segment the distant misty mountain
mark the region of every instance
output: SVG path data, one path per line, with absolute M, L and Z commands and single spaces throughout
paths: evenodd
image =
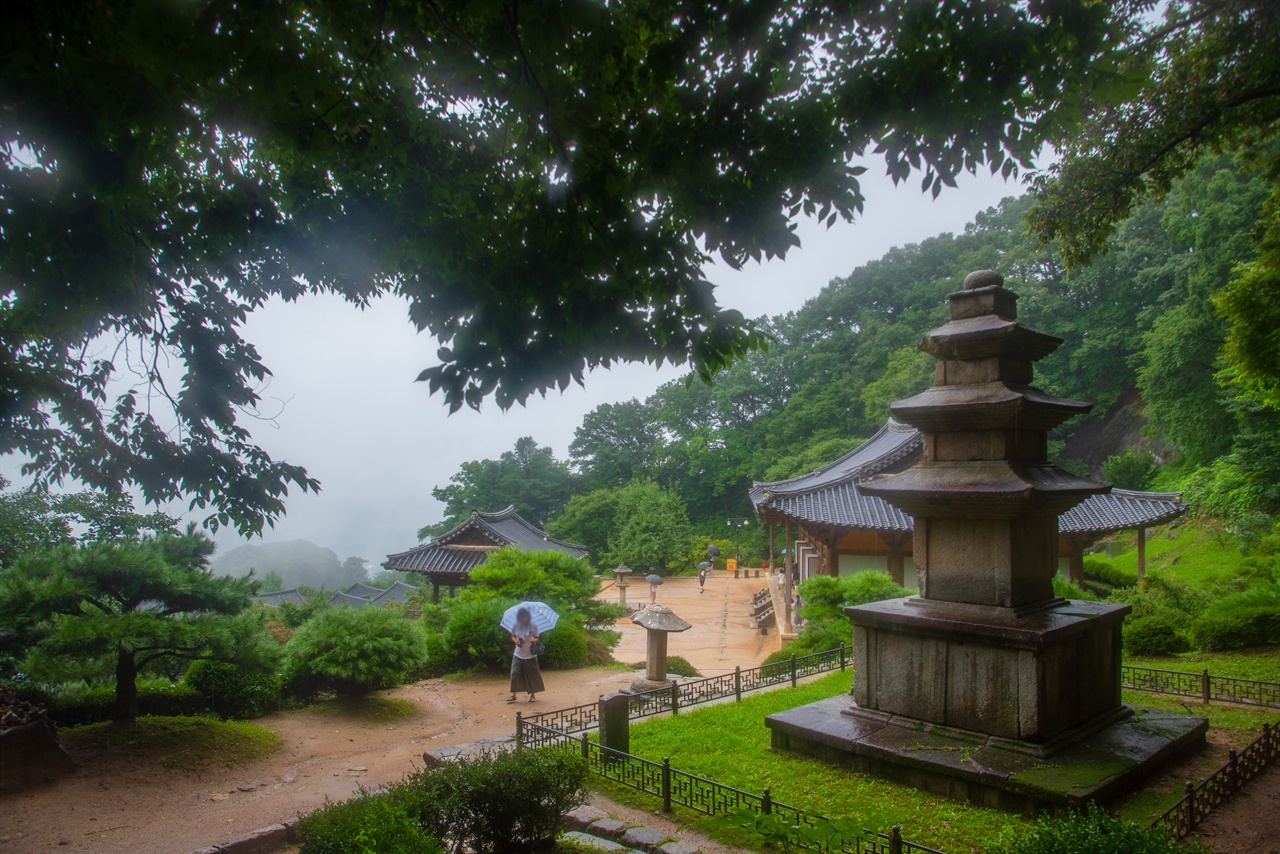
M 344 563 L 333 550 L 302 540 L 295 540 L 281 543 L 243 545 L 214 558 L 210 566 L 215 573 L 234 576 L 245 576 L 251 569 L 255 570 L 255 577 L 261 579 L 270 571 L 280 575 L 285 588 L 307 585 L 335 590 L 344 589 L 354 582 L 364 580 L 366 576 L 364 564 L 359 558 L 348 558 Z

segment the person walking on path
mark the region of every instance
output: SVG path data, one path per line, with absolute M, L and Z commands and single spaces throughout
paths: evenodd
M 545 690 L 537 655 L 533 651 L 533 645 L 539 641 L 538 629 L 532 623 L 528 609 L 520 608 L 517 612 L 515 624 L 510 634 L 514 647 L 510 676 L 510 687 L 511 695 L 506 702 L 516 702 L 518 693 L 525 692 L 529 695 L 528 702 L 534 702 L 537 693 Z
M 707 577 L 708 571 L 706 567 L 699 567 L 698 575 L 699 591 L 700 594 L 704 593 L 705 584 Z

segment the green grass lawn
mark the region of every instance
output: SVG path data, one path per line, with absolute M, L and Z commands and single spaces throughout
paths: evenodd
M 970 805 L 953 803 L 922 792 L 812 760 L 770 751 L 765 715 L 848 692 L 852 673 L 833 673 L 791 689 L 783 688 L 755 695 L 741 701 L 683 711 L 678 717 L 666 717 L 631 724 L 631 753 L 656 762 L 669 756 L 673 767 L 759 794 L 767 786 L 776 800 L 830 816 L 855 819 L 862 826 L 881 832 L 898 823 L 906 838 L 953 853 L 986 849 L 995 839 L 1017 836 L 1025 825 L 1019 817 Z M 1264 721 L 1280 722 L 1277 712 L 1194 702 L 1142 692 L 1125 691 L 1126 704 L 1181 711 L 1210 718 L 1212 744 L 1175 773 L 1164 773 L 1114 807 L 1120 815 L 1143 824 L 1149 823 L 1181 797 L 1185 778 L 1207 776 L 1225 761 L 1228 747 L 1242 748 L 1258 734 Z M 1279 675 L 1273 647 L 1240 653 L 1188 656 L 1171 659 L 1137 659 L 1129 663 L 1195 670 L 1208 666 L 1213 673 L 1266 679 Z M 657 807 L 656 798 L 595 778 L 592 784 L 618 800 L 649 811 Z M 677 809 L 680 815 L 705 832 L 712 828 L 709 818 Z
M 94 762 L 106 762 L 116 758 L 131 766 L 154 762 L 164 767 L 190 771 L 216 766 L 235 767 L 271 753 L 280 747 L 281 739 L 268 729 L 250 723 L 221 721 L 209 718 L 144 716 L 132 724 L 100 723 L 65 729 L 60 732 L 60 739 L 73 753 L 92 754 Z
M 1146 548 L 1147 573 L 1161 577 L 1168 578 L 1198 586 L 1208 586 L 1217 581 L 1232 577 L 1241 571 L 1244 558 L 1232 537 L 1223 532 L 1193 521 L 1174 526 L 1163 526 L 1148 530 Z M 1095 555 L 1118 569 L 1131 573 L 1137 573 L 1136 533 L 1126 533 L 1115 538 L 1125 551 L 1109 559 L 1103 554 Z
M 1168 656 L 1144 657 L 1126 656 L 1123 663 L 1140 667 L 1198 673 L 1207 668 L 1212 675 L 1280 683 L 1280 644 L 1236 651 L 1216 653 L 1191 652 Z
M 655 761 L 669 756 L 674 767 L 758 794 L 767 786 L 776 800 L 830 816 L 854 818 L 871 830 L 886 831 L 894 824 L 901 825 L 904 837 L 953 853 L 979 849 L 1006 828 L 1021 822 L 1008 814 L 942 800 L 938 797 L 808 759 L 771 752 L 764 717 L 769 714 L 848 692 L 851 682 L 851 672 L 832 674 L 798 686 L 765 692 L 737 702 L 683 711 L 679 715 L 631 725 L 631 753 Z M 611 797 L 647 809 L 655 808 L 655 798 L 612 785 L 602 786 Z M 706 832 L 710 824 L 706 818 L 689 813 L 689 818 Z M 591 785 L 603 784 L 597 777 Z

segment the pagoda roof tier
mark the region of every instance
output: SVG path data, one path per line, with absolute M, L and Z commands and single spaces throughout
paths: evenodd
M 1092 404 L 1053 396 L 1030 386 L 1019 386 L 997 381 L 986 383 L 934 386 L 912 397 L 895 402 L 891 408 L 895 417 L 925 432 L 944 432 L 961 419 L 968 430 L 1017 429 L 1046 431 L 1092 408 Z
M 1015 320 L 993 314 L 954 319 L 927 333 L 920 342 L 920 349 L 941 361 L 981 359 L 996 356 L 1034 362 L 1047 356 L 1061 345 L 1062 339 L 1024 326 Z
M 1090 495 L 1107 492 L 1109 485 L 1076 476 L 1051 464 L 1020 464 L 1004 460 L 920 463 L 904 472 L 883 478 L 873 478 L 860 484 L 861 492 L 884 499 L 908 513 L 933 517 L 988 518 L 1012 518 L 1028 516 L 1058 515 Z

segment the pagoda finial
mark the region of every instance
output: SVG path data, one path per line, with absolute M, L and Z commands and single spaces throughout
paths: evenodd
M 964 280 L 962 288 L 967 291 L 990 287 L 1003 287 L 1003 277 L 995 271 L 989 269 L 974 271 L 968 274 Z

